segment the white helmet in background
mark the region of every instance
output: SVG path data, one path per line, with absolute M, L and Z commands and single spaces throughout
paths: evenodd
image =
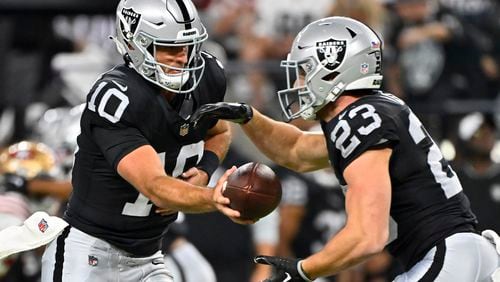
M 285 60 L 281 62 L 281 66 L 286 68 L 288 88 L 278 92 L 280 104 L 287 119 L 294 119 L 300 117 L 307 119 L 314 119 L 317 112 L 327 104 L 336 100 L 345 90 L 368 89 L 379 89 L 382 81 L 381 66 L 381 58 L 382 42 L 375 32 L 363 23 L 347 17 L 329 17 L 314 22 L 306 26 L 297 36 L 294 41 L 290 52 Z M 300 75 L 304 80 L 303 85 L 296 85 L 296 80 Z
M 136 71 L 147 80 L 169 91 L 176 93 L 187 93 L 195 89 L 202 77 L 205 64 L 204 59 L 200 56 L 202 42 L 206 40 L 208 36 L 205 28 L 200 19 L 193 3 L 189 0 L 121 0 L 116 11 L 116 37 L 114 38 L 118 51 L 128 59 Z M 155 58 L 156 46 L 188 47 L 188 62 L 186 66 L 182 67 L 171 66 L 159 63 Z M 164 68 L 179 71 L 174 74 L 168 74 L 164 72 Z M 190 80 L 189 89 L 181 89 Z

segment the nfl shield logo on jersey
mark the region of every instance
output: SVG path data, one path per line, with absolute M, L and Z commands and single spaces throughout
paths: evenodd
M 324 67 L 330 70 L 336 69 L 342 62 L 345 56 L 346 50 L 346 40 L 336 40 L 332 38 L 325 41 L 319 42 L 316 43 L 317 49 L 317 55 L 319 60 Z
M 179 134 L 180 136 L 184 136 L 188 134 L 189 130 L 189 124 L 184 124 L 180 127 Z
M 49 226 L 48 225 L 48 224 L 45 219 L 42 218 L 38 224 L 38 228 L 43 234 L 46 231 Z

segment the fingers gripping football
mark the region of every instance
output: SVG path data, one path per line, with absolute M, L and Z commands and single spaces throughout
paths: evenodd
M 253 112 L 252 107 L 244 103 L 236 103 L 221 102 L 217 103 L 209 104 L 204 104 L 194 112 L 190 119 L 190 121 L 195 127 L 199 124 L 201 120 L 208 118 L 217 119 L 222 119 L 241 124 L 244 124 L 251 120 L 253 116 Z

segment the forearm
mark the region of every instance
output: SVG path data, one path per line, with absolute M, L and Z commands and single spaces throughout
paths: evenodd
M 358 236 L 354 235 L 346 229 L 343 229 L 319 252 L 309 257 L 302 262 L 302 267 L 309 277 L 315 279 L 313 278 L 328 276 L 338 273 L 360 263 L 375 254 L 380 252 L 383 248 L 368 239 L 370 235 L 363 236 L 359 235 Z
M 209 131 L 207 138 L 205 140 L 205 150 L 214 152 L 221 161 L 225 158 L 230 145 L 232 139 L 232 135 L 230 127 L 228 121 L 219 120 L 217 125 L 215 126 L 213 130 Z
M 168 208 L 168 209 L 181 211 L 187 213 L 200 213 L 213 211 L 217 210 L 212 201 L 212 196 L 213 190 L 209 188 L 193 185 L 184 181 L 168 176 L 159 176 L 152 180 L 148 187 L 144 190 L 149 191 L 149 195 L 146 195 L 155 205 L 161 208 Z
M 328 154 L 326 148 L 326 143 L 323 136 L 316 133 L 310 133 L 304 132 L 292 125 L 283 122 L 279 122 L 269 118 L 254 109 L 253 118 L 247 123 L 241 126 L 243 130 L 261 152 L 262 152 L 269 158 L 280 165 L 284 166 L 296 171 L 308 171 L 328 166 Z
M 213 190 L 206 187 L 197 186 L 185 181 L 167 175 L 161 162 L 155 150 L 150 145 L 145 145 L 136 149 L 122 158 L 117 167 L 117 171 L 126 181 L 132 185 L 147 198 L 151 200 L 157 207 L 167 209 L 193 213 L 212 211 L 216 209 L 215 205 L 212 198 Z

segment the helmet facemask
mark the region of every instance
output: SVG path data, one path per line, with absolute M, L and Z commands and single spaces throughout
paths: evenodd
M 286 68 L 287 84 L 287 88 L 278 92 L 278 96 L 283 113 L 287 120 L 291 120 L 303 116 L 312 117 L 306 119 L 314 119 L 314 112 L 311 113 L 312 108 L 317 102 L 317 98 L 308 88 L 305 81 L 307 81 L 311 71 L 314 67 L 314 61 L 310 59 L 306 59 L 302 61 L 289 60 L 289 55 L 287 60 L 281 62 L 280 66 Z
M 200 56 L 201 49 L 201 45 L 203 41 L 199 42 L 196 41 L 183 43 L 182 42 L 172 43 L 155 41 L 153 40 L 145 50 L 146 54 L 144 63 L 141 70 L 146 76 L 150 77 L 152 81 L 158 83 L 162 88 L 175 93 L 185 93 L 190 92 L 196 88 L 203 74 L 205 63 L 204 59 Z M 156 55 L 158 46 L 173 47 L 188 47 L 188 60 L 185 67 L 178 67 L 161 63 L 156 60 Z M 190 88 L 183 89 L 183 86 L 191 79 Z M 173 71 L 173 73 L 168 73 L 169 69 Z

